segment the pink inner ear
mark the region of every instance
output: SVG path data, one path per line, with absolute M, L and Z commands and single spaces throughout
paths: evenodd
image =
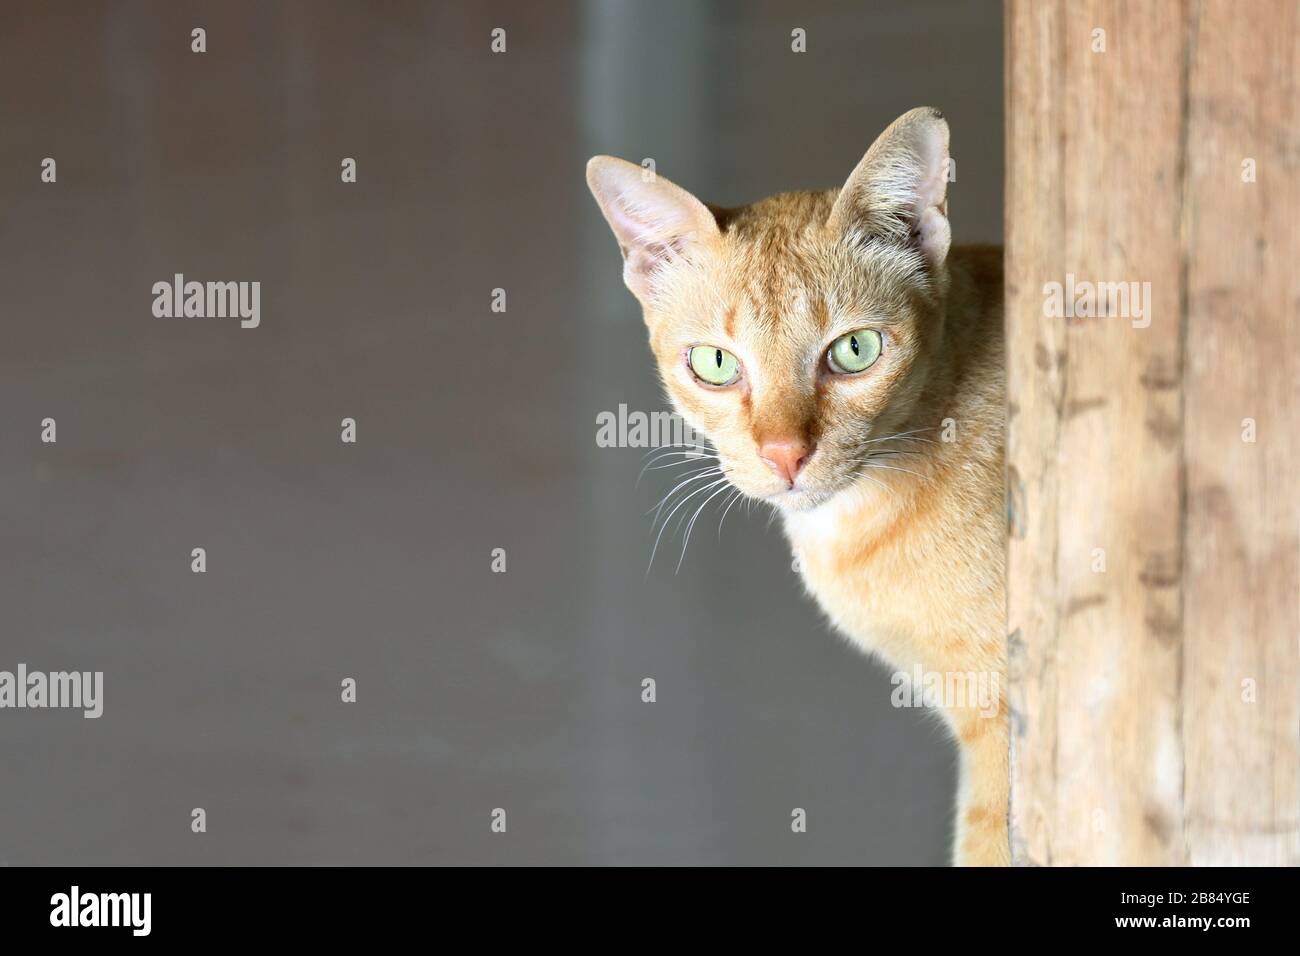
M 924 219 L 924 212 L 934 207 L 946 215 L 947 163 L 947 154 L 942 131 L 938 129 L 930 129 L 920 133 L 920 140 L 916 145 L 916 151 L 924 174 L 916 185 L 916 211 L 919 218 Z
M 638 275 L 647 276 L 660 265 L 667 262 L 671 255 L 671 247 L 661 243 L 646 243 L 625 247 L 624 253 L 629 268 Z
M 683 239 L 692 226 L 691 218 L 667 197 L 657 193 L 651 186 L 647 188 L 620 192 L 612 204 L 613 226 L 623 245 L 630 247 L 640 247 L 658 258 L 664 253 L 678 250 Z
M 921 252 L 930 263 L 936 265 L 942 262 L 946 257 L 950 243 L 951 231 L 948 219 L 936 206 L 931 205 L 921 213 L 917 229 L 918 243 Z
M 612 222 L 625 258 L 625 279 L 640 294 L 648 292 L 652 274 L 680 256 L 686 248 L 698 235 L 698 224 L 675 197 L 649 184 L 636 183 L 629 189 L 619 194 L 611 206 Z
M 717 227 L 712 215 L 701 202 L 663 177 L 647 175 L 645 170 L 626 162 L 608 157 L 595 157 L 588 165 L 588 183 L 615 235 L 624 258 L 624 279 L 635 295 L 643 299 L 652 293 L 652 277 L 666 264 L 685 255 L 689 248 L 706 236 L 716 234 Z

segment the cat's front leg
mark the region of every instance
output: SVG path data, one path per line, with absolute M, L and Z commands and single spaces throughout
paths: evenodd
M 960 745 L 961 765 L 954 847 L 954 864 L 962 866 L 1007 866 L 1010 861 L 1008 830 L 1009 766 L 1007 706 L 1000 696 L 995 710 L 962 709 L 948 712 Z

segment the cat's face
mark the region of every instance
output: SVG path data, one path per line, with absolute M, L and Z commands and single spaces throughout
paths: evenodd
M 662 380 L 677 411 L 715 444 L 724 474 L 742 492 L 794 511 L 815 507 L 871 472 L 889 443 L 882 440 L 908 426 L 940 331 L 948 233 L 945 204 L 947 127 L 933 111 L 918 110 L 901 117 L 875 144 L 840 192 L 785 194 L 736 210 L 711 210 L 676 186 L 619 160 L 596 158 L 589 166 L 588 179 L 625 256 L 625 281 L 641 301 Z
M 645 309 L 653 349 L 663 381 L 677 411 L 715 444 L 725 474 L 745 494 L 796 510 L 819 504 L 864 473 L 873 450 L 884 451 L 877 439 L 903 429 L 924 376 L 937 318 L 933 291 L 918 264 L 848 243 L 826 226 L 834 194 L 795 194 L 766 200 L 739 213 L 722 234 L 669 274 Z

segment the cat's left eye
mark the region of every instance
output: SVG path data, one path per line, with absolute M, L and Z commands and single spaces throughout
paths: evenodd
M 882 350 L 882 340 L 879 332 L 871 329 L 862 329 L 842 336 L 832 343 L 827 354 L 827 361 L 832 371 L 843 374 L 851 374 L 865 370 L 877 360 Z

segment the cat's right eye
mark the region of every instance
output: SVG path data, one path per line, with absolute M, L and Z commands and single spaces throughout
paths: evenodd
M 704 383 L 718 387 L 729 385 L 739 378 L 739 361 L 731 352 L 712 346 L 695 346 L 690 349 L 687 356 L 688 363 L 694 375 Z

